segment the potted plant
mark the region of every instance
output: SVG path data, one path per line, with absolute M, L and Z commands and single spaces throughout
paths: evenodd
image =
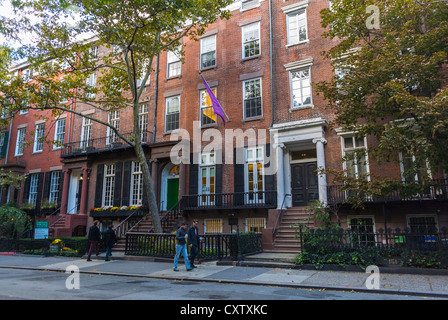
M 33 214 L 35 211 L 35 203 L 26 201 L 25 202 L 24 201 L 20 207 L 20 210 L 24 211 L 27 214 Z
M 51 202 L 48 200 L 46 200 L 41 206 L 41 214 L 46 214 L 44 215 L 52 214 L 56 209 L 56 204 L 55 202 Z

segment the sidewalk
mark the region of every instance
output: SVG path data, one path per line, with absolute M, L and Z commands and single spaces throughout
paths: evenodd
M 0 268 L 15 268 L 64 272 L 69 265 L 77 265 L 81 273 L 137 277 L 188 281 L 211 282 L 287 287 L 306 289 L 331 290 L 394 294 L 448 298 L 448 275 L 406 274 L 381 273 L 379 277 L 379 289 L 368 289 L 366 284 L 369 274 L 358 272 L 324 271 L 291 269 L 286 267 L 276 267 L 271 264 L 259 263 L 255 266 L 238 266 L 234 263 L 202 262 L 194 270 L 187 272 L 184 265 L 180 264 L 178 273 L 172 270 L 173 263 L 169 260 L 158 262 L 151 259 L 141 257 L 139 261 L 131 260 L 115 252 L 109 262 L 104 261 L 104 253 L 97 257 L 93 257 L 89 263 L 86 259 L 55 257 L 47 257 L 23 255 L 0 256 Z

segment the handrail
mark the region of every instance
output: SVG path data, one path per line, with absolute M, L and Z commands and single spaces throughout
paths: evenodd
M 50 228 L 52 227 L 64 217 L 68 214 L 66 213 L 60 217 L 51 225 L 48 227 Z M 70 211 L 75 208 L 77 208 L 77 207 L 80 202 L 79 200 L 72 209 L 68 210 L 69 211 Z M 59 209 L 60 211 L 60 208 Z
M 161 224 L 166 220 L 168 219 L 168 216 L 174 212 L 178 213 L 177 214 L 181 211 L 180 207 L 181 207 L 180 205 L 182 201 L 182 198 L 166 212 L 165 213 L 160 219 Z M 153 229 L 153 227 L 152 227 L 148 230 L 148 234 L 149 232 L 150 234 Z
M 116 227 L 112 230 L 115 232 L 120 228 L 120 232 L 122 230 L 122 226 L 136 214 L 136 213 L 141 209 L 137 208 L 125 219 Z M 126 230 L 126 232 L 122 232 L 118 234 L 117 233 L 117 237 L 119 237 L 123 235 L 123 234 L 127 232 Z M 133 226 L 128 230 L 130 230 L 141 221 L 141 220 L 138 222 Z
M 272 233 L 273 233 L 274 236 L 276 233 L 277 227 L 280 219 L 283 212 L 284 202 L 285 204 L 286 198 L 287 197 L 292 195 L 290 194 L 285 194 L 281 207 L 279 212 L 275 226 Z

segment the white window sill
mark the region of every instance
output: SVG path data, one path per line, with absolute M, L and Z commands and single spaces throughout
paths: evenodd
M 312 104 L 308 105 L 307 105 L 299 107 L 291 107 L 289 111 L 291 112 L 299 110 L 308 109 L 313 109 L 314 107 L 314 105 Z
M 289 44 L 288 44 L 284 47 L 288 48 L 299 45 L 307 43 L 309 43 L 309 39 L 295 43 Z

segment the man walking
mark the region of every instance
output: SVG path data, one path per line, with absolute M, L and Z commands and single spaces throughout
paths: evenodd
M 99 254 L 98 243 L 100 241 L 101 237 L 100 231 L 97 225 L 98 225 L 98 221 L 94 221 L 92 227 L 90 227 L 89 232 L 88 238 L 90 245 L 88 254 L 87 261 L 91 261 L 91 255 L 93 250 L 95 249 L 96 256 L 100 255 Z
M 190 266 L 188 259 L 188 254 L 187 249 L 186 242 L 188 238 L 188 234 L 186 232 L 187 226 L 188 225 L 184 222 L 181 227 L 177 230 L 176 237 L 177 242 L 176 247 L 176 252 L 174 260 L 174 266 L 173 271 L 179 271 L 177 267 L 178 267 L 178 262 L 180 254 L 183 253 L 186 269 L 188 271 L 194 270 Z
M 109 258 L 110 254 L 111 256 L 113 246 L 115 245 L 117 241 L 115 233 L 112 225 L 109 225 L 108 229 L 104 235 L 104 245 L 105 245 L 107 249 L 105 259 L 105 261 L 110 261 Z
M 194 219 L 196 220 L 193 220 L 192 224 L 189 228 L 187 233 L 188 235 L 188 244 L 190 248 L 190 266 L 193 268 L 197 268 L 194 264 L 194 260 L 197 255 L 198 255 L 199 239 L 199 234 L 197 226 L 198 222 L 198 220 Z

